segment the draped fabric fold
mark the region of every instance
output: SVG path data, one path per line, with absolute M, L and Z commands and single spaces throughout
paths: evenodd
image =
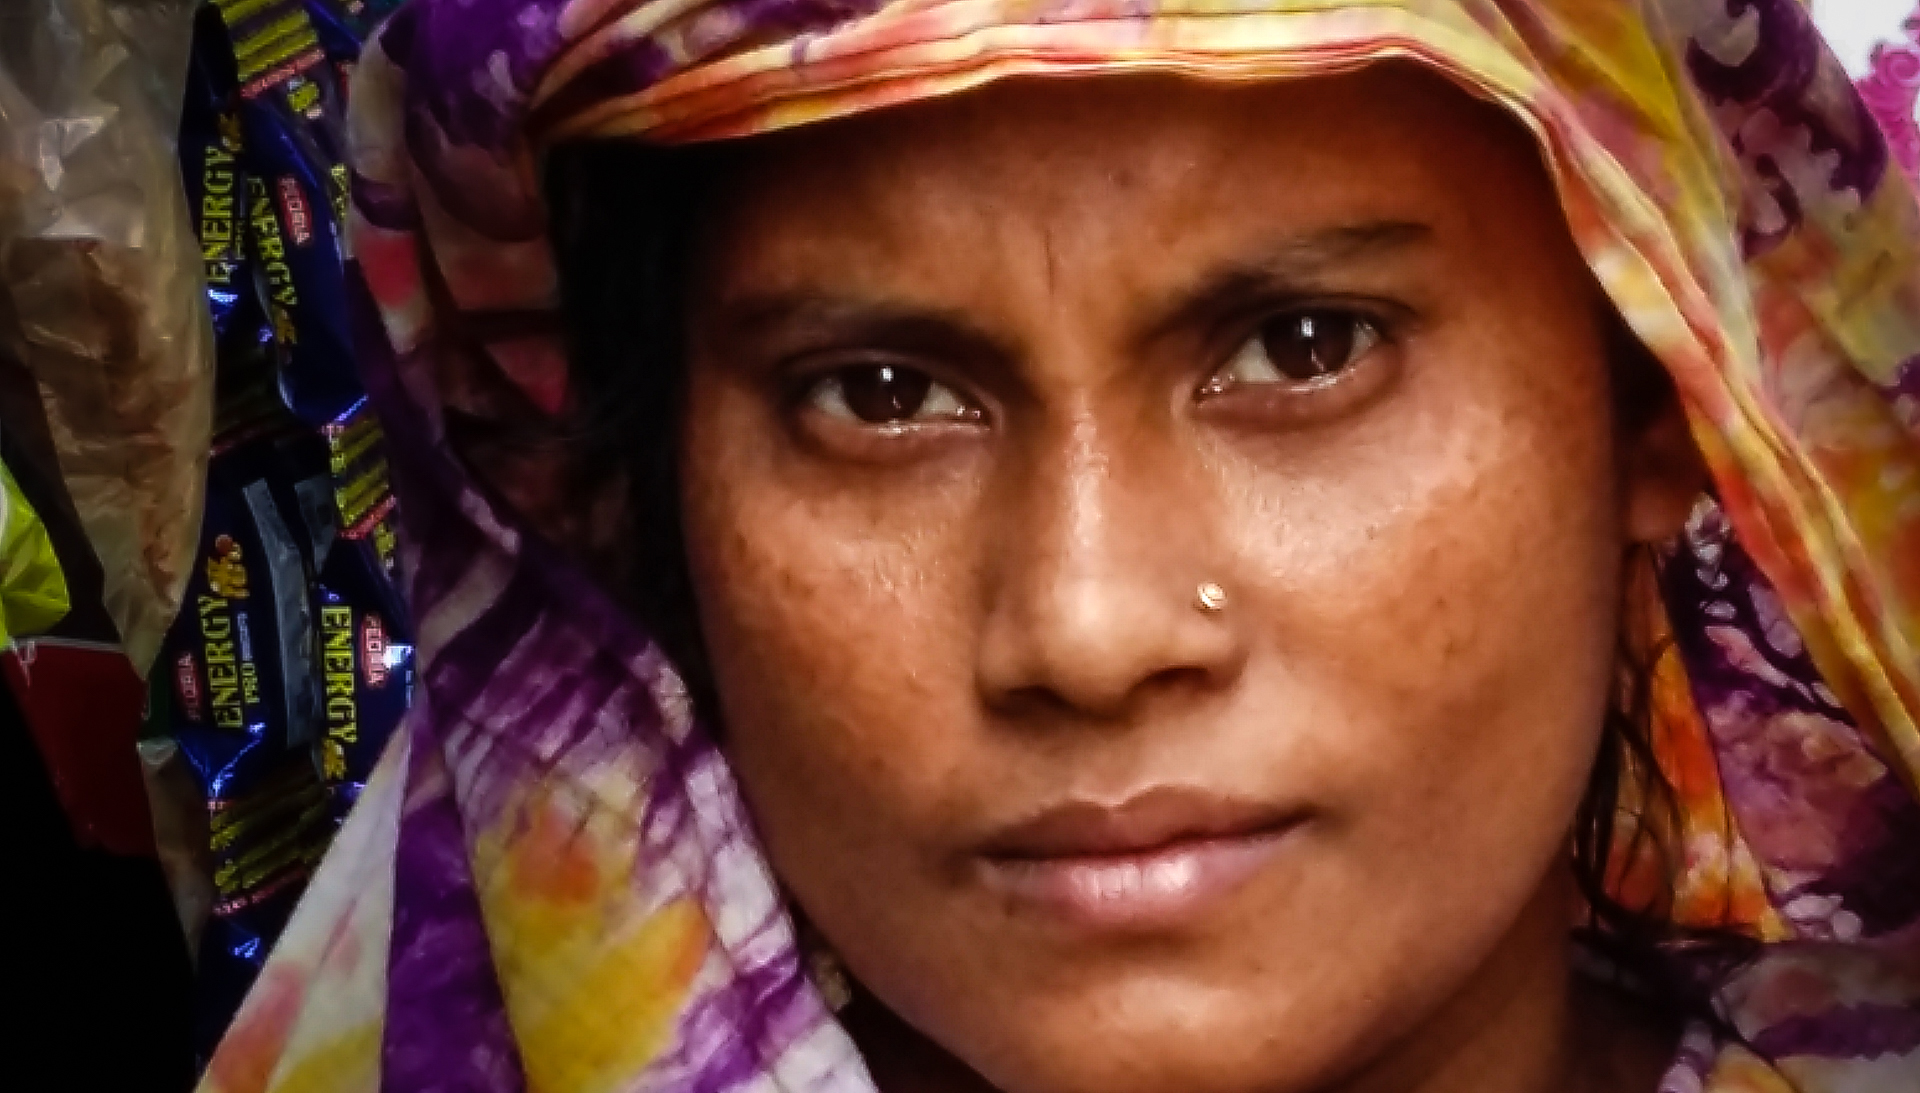
M 1306 77 L 1394 57 L 1426 63 L 1509 110 L 1540 138 L 1577 245 L 1623 317 L 1674 376 L 1716 487 L 1662 563 L 1647 640 L 1672 639 L 1656 677 L 1656 745 L 1684 812 L 1672 879 L 1681 921 L 1743 929 L 1767 944 L 1719 994 L 1732 1031 L 1691 1030 L 1662 1088 L 1670 1093 L 1831 1093 L 1920 1087 L 1920 338 L 1920 209 L 1870 114 L 1796 0 L 415 0 L 388 25 L 358 71 L 352 121 L 362 367 L 391 439 L 421 660 L 420 700 L 207 1075 L 208 1091 L 872 1091 L 857 1055 L 802 972 L 794 935 L 726 764 L 691 709 L 673 668 L 581 564 L 610 532 L 578 515 L 604 511 L 607 485 L 560 454 L 474 474 L 449 445 L 449 420 L 515 426 L 571 406 L 539 180 L 540 151 L 560 141 L 612 137 L 668 143 L 746 136 L 960 91 L 1005 77 L 1160 71 L 1221 82 Z

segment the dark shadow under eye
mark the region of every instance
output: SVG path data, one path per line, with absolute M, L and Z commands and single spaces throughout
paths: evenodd
M 902 422 L 916 417 L 924 408 L 932 385 L 931 377 L 922 372 L 890 365 L 873 365 L 841 369 L 834 376 L 847 409 L 861 421 L 871 424 L 886 424 Z

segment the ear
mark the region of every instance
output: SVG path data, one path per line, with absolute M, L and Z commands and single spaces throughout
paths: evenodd
M 1693 439 L 1680 396 L 1669 388 L 1656 410 L 1620 439 L 1622 527 L 1629 540 L 1636 544 L 1657 544 L 1678 535 L 1710 480 L 1706 465 Z

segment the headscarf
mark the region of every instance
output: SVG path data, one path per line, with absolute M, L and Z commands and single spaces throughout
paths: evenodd
M 571 401 L 539 182 L 541 151 L 561 141 L 613 137 L 667 143 L 745 136 L 952 93 L 1008 76 L 1156 72 L 1227 82 L 1312 76 L 1395 56 L 1428 65 L 1510 111 L 1539 137 L 1575 242 L 1628 325 L 1672 373 L 1715 486 L 1664 563 L 1647 636 L 1672 643 L 1655 676 L 1655 744 L 1685 816 L 1673 879 L 1680 923 L 1733 925 L 1766 943 L 1761 956 L 1718 988 L 1721 1016 L 1686 1033 L 1665 1093 L 1844 1093 L 1920 1087 L 1920 441 L 1920 231 L 1914 196 L 1862 102 L 1795 0 L 414 0 L 381 33 L 358 73 L 352 127 L 362 370 L 391 439 L 421 668 L 417 703 L 208 1072 L 209 1093 L 321 1091 L 872 1091 L 870 1077 L 813 984 L 733 778 L 659 649 L 588 573 L 601 509 L 587 477 L 560 462 L 461 459 L 448 431 L 565 414 Z

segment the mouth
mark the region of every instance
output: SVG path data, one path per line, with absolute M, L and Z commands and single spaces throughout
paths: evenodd
M 1153 932 L 1187 926 L 1205 917 L 1266 867 L 1279 852 L 1287 834 L 1307 819 L 1303 811 L 1260 804 L 1187 787 L 1158 787 L 1114 805 L 1075 801 L 1047 810 L 996 835 L 979 855 L 981 881 L 1013 907 L 1094 931 Z

